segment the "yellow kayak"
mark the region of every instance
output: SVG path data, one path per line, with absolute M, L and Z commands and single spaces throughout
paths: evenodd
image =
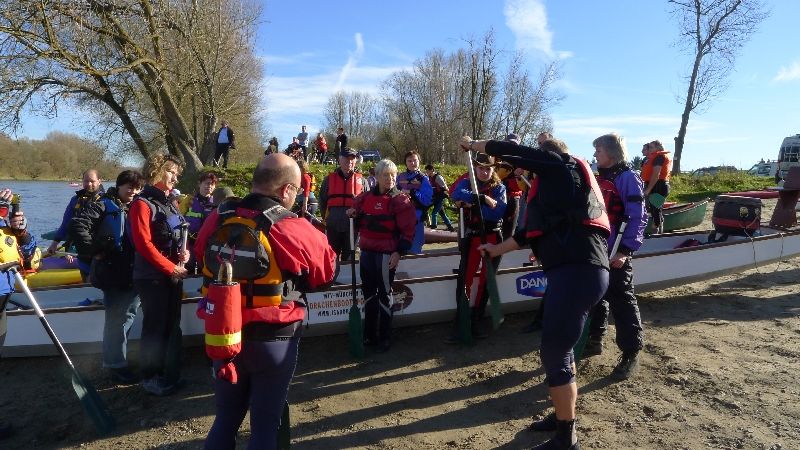
M 55 286 L 64 285 L 77 284 L 82 283 L 81 275 L 78 269 L 48 269 L 38 272 L 29 274 L 25 276 L 28 287 L 31 289 Z M 18 285 L 16 289 L 20 289 Z

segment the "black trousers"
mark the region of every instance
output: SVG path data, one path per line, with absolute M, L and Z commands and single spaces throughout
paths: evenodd
M 175 282 L 169 278 L 165 277 L 160 279 L 148 280 L 135 280 L 134 285 L 140 297 L 143 314 L 143 319 L 140 346 L 140 361 L 142 377 L 146 379 L 156 376 L 162 376 L 170 383 L 178 382 L 180 375 L 180 367 L 182 332 L 180 327 L 181 311 L 181 302 L 183 290 L 183 281 Z
M 215 152 L 214 159 L 215 164 L 219 165 L 220 156 L 223 160 L 222 167 L 227 169 L 230 146 L 231 147 L 229 143 L 217 143 Z
M 643 330 L 637 301 L 634 291 L 631 260 L 629 258 L 621 268 L 610 268 L 608 288 L 602 300 L 596 304 L 591 312 L 590 339 L 601 341 L 607 330 L 609 311 L 614 315 L 616 330 L 616 343 L 621 351 L 631 352 L 640 350 L 643 346 Z
M 390 254 L 362 250 L 360 258 L 360 273 L 362 281 L 362 288 L 365 304 L 365 323 L 364 338 L 374 343 L 390 341 L 391 327 L 393 314 L 392 307 L 392 295 L 391 284 L 394 280 L 395 269 L 388 269 Z

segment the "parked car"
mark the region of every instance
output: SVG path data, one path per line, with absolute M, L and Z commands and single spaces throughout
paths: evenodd
M 359 152 L 362 157 L 364 162 L 377 162 L 381 160 L 381 155 L 379 150 L 373 149 L 366 149 Z
M 767 161 L 765 162 L 760 162 L 754 165 L 748 170 L 748 174 L 757 176 L 774 177 L 776 174 L 778 169 L 778 165 L 777 161 Z
M 735 172 L 739 170 L 733 166 L 713 166 L 709 167 L 705 167 L 697 169 L 690 173 L 693 177 L 697 177 L 711 175 L 715 175 L 720 172 Z

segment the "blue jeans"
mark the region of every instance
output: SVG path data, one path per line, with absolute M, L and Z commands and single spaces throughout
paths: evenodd
M 430 223 L 433 228 L 437 228 L 437 215 L 441 216 L 445 225 L 449 228 L 451 228 L 452 224 L 450 220 L 447 216 L 443 208 L 444 201 L 447 197 L 441 197 L 433 201 L 433 206 L 432 210 Z
M 110 368 L 122 368 L 128 366 L 127 357 L 127 337 L 136 315 L 140 304 L 138 293 L 132 288 L 126 289 L 112 289 L 104 290 L 105 320 L 103 334 L 103 367 Z
M 417 220 L 414 237 L 412 244 L 408 251 L 409 254 L 418 254 L 422 253 L 422 247 L 425 241 L 424 231 L 425 227 L 424 223 L 421 216 L 422 212 L 419 210 L 417 210 Z
M 216 417 L 205 443 L 205 448 L 209 450 L 226 449 L 234 449 L 237 431 L 249 408 L 250 412 L 251 435 L 247 449 L 277 449 L 277 434 L 290 383 L 296 367 L 298 350 L 299 336 L 289 340 L 279 341 L 262 341 L 244 340 L 241 352 L 233 360 L 239 377 L 236 385 L 217 377 L 215 384 Z M 219 370 L 223 361 L 214 360 L 215 372 Z

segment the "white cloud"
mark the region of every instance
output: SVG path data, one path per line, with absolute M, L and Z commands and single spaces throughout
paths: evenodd
M 356 66 L 363 55 L 364 51 L 364 42 L 361 33 L 356 33 L 354 37 L 356 45 L 355 51 L 351 52 L 346 63 L 341 70 L 335 87 L 334 92 L 341 90 L 345 82 L 352 71 Z
M 572 53 L 568 51 L 557 51 L 552 48 L 552 32 L 548 27 L 546 9 L 542 0 L 506 0 L 504 11 L 506 19 L 506 24 L 516 37 L 516 45 L 518 49 L 529 51 L 537 51 L 543 53 L 549 57 L 563 59 L 571 57 Z
M 794 61 L 790 67 L 782 66 L 773 81 L 783 82 L 784 81 L 793 81 L 800 80 L 800 61 Z

